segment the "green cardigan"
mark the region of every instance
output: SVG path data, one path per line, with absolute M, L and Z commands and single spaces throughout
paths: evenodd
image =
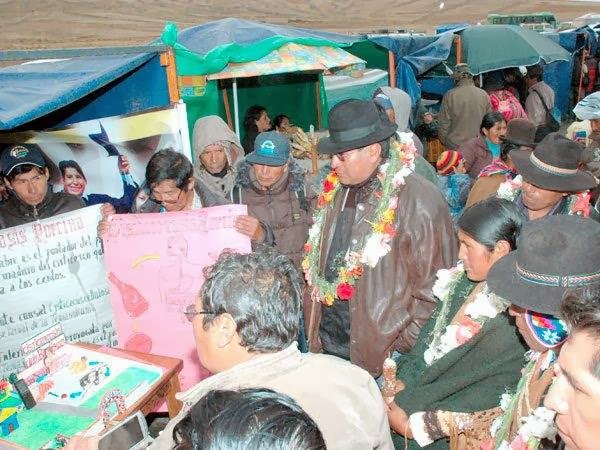
M 409 417 L 413 412 L 428 411 L 477 412 L 498 406 L 501 394 L 508 390 L 514 390 L 519 379 L 523 361 L 523 355 L 527 349 L 522 344 L 515 328 L 509 321 L 508 313 L 504 312 L 485 322 L 481 331 L 465 344 L 451 351 L 427 367 L 423 355 L 431 341 L 431 335 L 440 306 L 439 303 L 435 313 L 423 328 L 415 345 L 410 353 L 401 357 L 398 365 L 397 378 L 405 383 L 406 388 L 395 396 L 396 403 L 405 410 Z M 449 324 L 475 286 L 463 275 L 454 289 L 447 319 Z M 426 447 L 428 449 L 448 448 L 448 441 L 441 439 Z M 404 448 L 404 437 L 393 434 L 394 442 L 397 449 Z M 409 440 L 409 448 L 420 449 L 415 440 Z

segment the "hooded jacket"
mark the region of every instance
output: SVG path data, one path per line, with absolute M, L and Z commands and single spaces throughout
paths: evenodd
M 28 205 L 20 200 L 14 193 L 7 201 L 0 203 L 0 229 L 8 228 L 55 216 L 56 215 L 76 210 L 85 206 L 81 198 L 73 195 L 62 192 L 54 193 L 49 185 L 46 195 L 41 203 L 35 206 Z
M 290 257 L 296 266 L 300 268 L 304 245 L 308 238 L 308 230 L 311 224 L 312 208 L 316 196 L 304 171 L 294 160 L 289 161 L 288 170 L 271 188 L 263 190 L 256 179 L 251 165 L 244 160 L 238 165 L 236 183 L 231 198 L 233 203 L 239 203 L 247 205 L 249 215 L 270 226 L 274 236 L 275 247 L 281 252 Z
M 221 118 L 213 115 L 213 116 L 202 117 L 195 122 L 192 138 L 194 153 L 194 176 L 204 184 L 208 190 L 221 197 L 226 198 L 234 185 L 236 176 L 236 166 L 242 155 L 243 151 L 242 147 L 237 136 Z M 216 143 L 226 143 L 225 150 L 227 161 L 227 165 L 225 169 L 225 173 L 220 176 L 214 176 L 206 170 L 200 160 L 200 156 L 206 147 Z

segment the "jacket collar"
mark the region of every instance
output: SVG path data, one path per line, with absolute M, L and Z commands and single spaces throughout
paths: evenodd
M 212 376 L 200 382 L 186 391 L 176 394 L 177 399 L 187 402 L 185 406 L 192 407 L 200 397 L 210 390 L 219 388 L 221 386 L 231 387 L 237 384 L 243 384 L 252 379 L 255 380 L 259 378 L 270 380 L 279 374 L 299 365 L 302 359 L 302 355 L 298 349 L 296 341 L 286 348 L 277 352 L 264 354 L 250 360 L 234 366 L 227 370 Z
M 34 206 L 32 206 L 22 201 L 18 195 L 13 191 L 10 200 L 12 203 L 12 207 L 18 211 L 20 215 L 32 216 L 36 218 L 40 215 L 41 211 L 49 204 L 54 194 L 52 191 L 52 187 L 48 185 L 46 194 L 42 202 Z

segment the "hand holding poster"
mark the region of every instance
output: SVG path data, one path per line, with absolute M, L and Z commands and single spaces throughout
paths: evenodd
M 112 310 L 110 306 L 102 246 L 97 236 L 96 228 L 100 217 L 100 206 L 93 206 L 32 223 L 0 231 L 0 377 L 5 377 L 23 368 L 21 344 L 50 325 L 60 323 L 68 341 L 81 341 L 109 345 L 116 344 Z
M 208 375 L 198 361 L 191 323 L 187 319 L 184 313 L 187 306 L 193 304 L 204 281 L 203 272 L 204 267 L 213 264 L 224 248 L 232 249 L 245 253 L 252 251 L 249 239 L 236 231 L 233 227 L 235 216 L 246 214 L 245 205 L 227 205 L 192 211 L 172 212 L 160 214 L 114 215 L 110 218 L 108 231 L 104 241 L 111 300 L 114 312 L 119 346 L 126 349 L 176 357 L 184 360 L 184 367 L 179 379 L 184 390 Z

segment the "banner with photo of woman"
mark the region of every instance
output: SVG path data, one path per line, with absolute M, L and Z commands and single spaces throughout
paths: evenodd
M 77 123 L 59 129 L 2 134 L 0 140 L 2 149 L 12 144 L 26 143 L 38 145 L 44 154 L 50 171 L 50 181 L 55 191 L 64 191 L 81 197 L 87 205 L 111 203 L 118 212 L 129 212 L 139 187 L 145 179 L 145 167 L 151 156 L 158 150 L 170 148 L 183 153 L 190 158 L 191 153 L 185 107 L 183 103 L 168 108 L 147 111 L 140 113 L 103 118 Z

